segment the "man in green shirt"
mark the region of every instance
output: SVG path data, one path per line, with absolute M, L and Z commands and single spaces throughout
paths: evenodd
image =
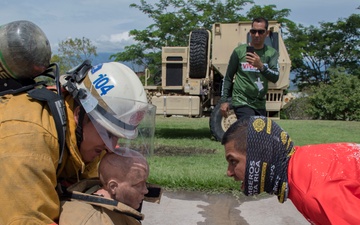
M 259 115 L 266 116 L 266 96 L 268 89 L 268 81 L 275 83 L 279 80 L 278 63 L 279 53 L 273 48 L 264 44 L 265 40 L 269 33 L 268 26 L 268 20 L 262 17 L 253 19 L 252 23 L 252 27 L 250 31 L 251 41 L 249 44 L 242 44 L 235 48 L 230 58 L 226 74 L 223 81 L 221 101 L 221 113 L 223 117 L 227 117 L 227 113 L 230 107 L 230 103 L 226 100 L 230 97 L 232 97 L 232 104 L 235 114 L 238 119 L 246 115 L 248 116 Z M 248 45 L 253 47 L 253 52 L 247 52 Z

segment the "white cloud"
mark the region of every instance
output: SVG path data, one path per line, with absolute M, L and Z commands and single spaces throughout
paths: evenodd
M 132 40 L 133 40 L 132 37 L 129 36 L 129 32 L 127 31 L 124 32 L 115 34 L 107 35 L 101 35 L 98 39 L 97 41 L 102 42 L 107 41 L 115 43 L 117 43 Z
M 129 36 L 129 32 L 122 32 L 124 33 L 114 34 L 110 36 L 110 41 L 112 42 L 116 42 L 127 41 L 133 38 Z
M 124 47 L 128 45 L 134 44 L 135 42 L 133 38 L 129 36 L 129 32 L 127 31 L 123 31 L 125 32 L 114 34 L 106 35 L 102 35 L 94 41 L 93 42 L 94 45 L 98 47 L 97 51 L 100 52 L 117 52 L 123 50 Z
M 133 29 L 143 30 L 153 22 L 149 17 L 136 8 L 129 8 L 130 3 L 141 4 L 139 0 L 66 0 L 57 1 L 39 0 L 36 3 L 22 0 L 3 0 L 0 9 L 0 25 L 13 21 L 23 19 L 28 20 L 35 23 L 44 31 L 48 38 L 54 51 L 57 51 L 57 46 L 60 41 L 66 40 L 67 37 L 80 38 L 85 37 L 90 39 L 98 48 L 98 52 L 103 51 L 117 52 L 127 45 L 133 44 L 134 40 L 128 36 L 129 31 Z M 354 13 L 359 13 L 360 11 L 355 9 L 360 5 L 357 1 L 351 0 L 320 0 L 316 1 L 312 0 L 293 1 L 285 0 L 274 0 L 270 2 L 267 0 L 255 0 L 256 5 L 264 5 L 275 4 L 278 10 L 285 8 L 291 9 L 290 19 L 297 23 L 302 23 L 305 25 L 316 25 L 321 21 L 335 22 L 340 17 L 347 17 Z M 150 4 L 158 3 L 158 0 L 147 0 L 146 2 Z M 248 10 L 244 10 L 244 14 Z

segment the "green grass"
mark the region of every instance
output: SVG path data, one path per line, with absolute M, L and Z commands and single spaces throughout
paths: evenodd
M 239 189 L 239 183 L 234 182 L 233 179 L 226 176 L 227 164 L 224 157 L 224 149 L 220 142 L 215 141 L 211 136 L 209 128 L 209 118 L 166 117 L 160 116 L 156 116 L 155 143 L 155 155 L 148 158 L 150 169 L 150 173 L 149 182 L 157 184 L 167 189 L 176 190 L 180 189 L 185 190 L 193 190 L 216 193 L 235 192 Z M 277 120 L 276 122 L 287 131 L 296 145 L 301 145 L 336 142 L 356 142 L 360 143 L 360 122 L 336 121 L 302 120 Z M 157 155 L 157 149 L 161 148 L 166 152 L 171 153 L 166 155 Z

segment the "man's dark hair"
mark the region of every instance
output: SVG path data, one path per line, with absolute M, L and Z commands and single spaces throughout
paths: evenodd
M 265 23 L 265 29 L 268 30 L 268 24 L 269 26 L 268 20 L 263 17 L 258 17 L 254 19 L 253 18 L 252 25 L 253 27 L 254 22 L 260 23 L 263 22 Z
M 247 141 L 247 135 L 248 131 L 247 130 L 250 117 L 244 117 L 240 119 L 239 119 L 229 127 L 227 131 L 224 133 L 221 144 L 224 145 L 232 141 L 234 141 L 234 146 L 237 151 L 241 153 L 246 155 Z

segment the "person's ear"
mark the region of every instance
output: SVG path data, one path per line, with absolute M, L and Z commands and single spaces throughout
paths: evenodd
M 114 180 L 110 180 L 108 183 L 108 188 L 111 194 L 111 195 L 115 195 L 117 187 L 118 187 L 118 183 Z
M 80 113 L 81 109 L 80 106 L 77 106 L 74 110 L 74 119 L 77 125 L 78 123 L 79 125 Z M 90 120 L 86 113 L 85 114 L 83 118 L 83 124 L 85 124 Z
M 269 36 L 271 31 L 270 30 L 266 30 L 266 37 Z
M 74 115 L 74 119 L 77 125 L 79 122 L 79 118 L 80 110 L 80 106 L 78 106 L 74 109 L 73 113 Z

